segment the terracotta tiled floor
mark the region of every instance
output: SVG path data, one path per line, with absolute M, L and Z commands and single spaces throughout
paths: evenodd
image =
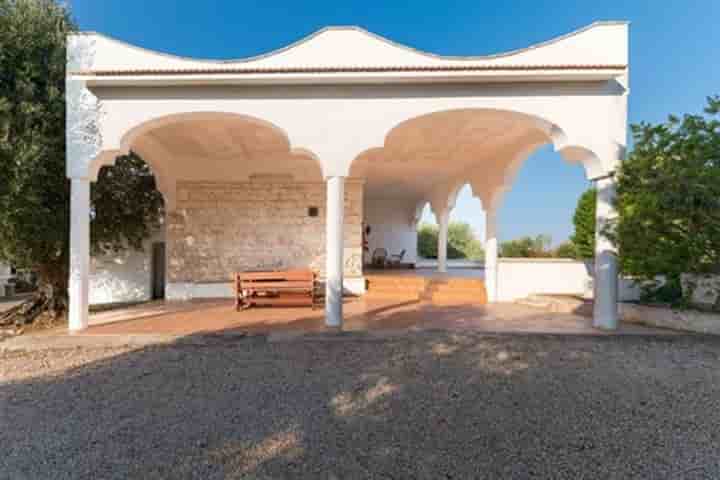
M 578 315 L 551 313 L 538 309 L 512 304 L 496 304 L 484 306 L 463 305 L 441 306 L 410 300 L 391 300 L 347 299 L 345 306 L 345 330 L 366 330 L 441 329 L 460 330 L 467 329 L 492 332 L 592 334 L 607 334 L 592 328 L 590 319 Z M 324 313 L 322 308 L 314 310 L 307 308 L 253 308 L 239 312 L 235 311 L 231 301 L 195 301 L 181 302 L 153 303 L 125 309 L 92 314 L 87 334 L 188 334 L 201 332 L 240 331 L 253 333 L 287 331 L 322 331 L 324 327 Z M 617 332 L 623 334 L 671 333 L 633 325 L 625 325 Z

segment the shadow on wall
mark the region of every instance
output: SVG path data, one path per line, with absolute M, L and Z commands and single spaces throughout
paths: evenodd
M 151 282 L 151 260 L 149 248 L 144 252 L 129 251 L 114 257 L 92 259 L 90 278 L 90 305 L 98 305 L 125 302 L 135 302 L 148 300 L 152 297 Z
M 189 337 L 170 345 L 119 353 L 103 352 L 98 360 L 64 372 L 0 383 L 0 401 L 4 404 L 0 437 L 4 450 L 3 471 L 10 478 L 28 477 L 83 476 L 88 478 L 179 477 L 218 478 L 362 478 L 382 474 L 396 478 L 474 478 L 481 470 L 488 478 L 513 477 L 601 476 L 610 470 L 622 478 L 638 471 L 638 463 L 664 465 L 680 454 L 663 436 L 661 429 L 647 428 L 658 408 L 678 408 L 662 381 L 680 367 L 659 357 L 658 372 L 628 369 L 627 356 L 647 348 L 647 339 L 529 337 L 427 332 L 380 340 L 353 333 L 342 337 L 309 337 L 303 341 L 268 343 L 266 337 L 205 336 L 203 342 L 190 343 L 200 337 Z M 634 403 L 617 402 L 630 390 L 654 402 L 653 408 L 636 409 Z M 696 373 L 684 371 L 682 378 L 696 382 Z M 712 451 L 712 441 L 692 448 Z M 640 376 L 659 376 L 653 384 Z M 587 461 L 589 449 L 598 461 Z M 90 355 L 78 349 L 69 355 Z M 622 450 L 618 450 L 617 438 L 623 438 Z

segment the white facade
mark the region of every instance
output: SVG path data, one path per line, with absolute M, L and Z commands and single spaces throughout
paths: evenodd
M 69 37 L 68 66 L 68 177 L 72 179 L 70 329 L 83 329 L 87 324 L 89 260 L 89 182 L 96 180 L 98 169 L 130 150 L 137 151 L 152 167 L 170 215 L 175 214 L 178 183 L 246 182 L 257 176 L 278 176 L 298 182 L 326 181 L 324 253 L 327 282 L 327 324 L 342 325 L 340 296 L 349 260 L 343 241 L 346 226 L 342 205 L 347 177 L 362 183 L 366 212 L 377 218 L 382 201 L 387 204 L 386 220 L 377 223 L 389 253 L 408 243 L 418 209 L 428 201 L 438 219 L 447 219 L 459 189 L 468 182 L 486 210 L 496 212 L 524 159 L 539 147 L 550 143 L 569 162 L 580 162 L 599 189 L 598 225 L 612 217 L 613 173 L 625 154 L 628 83 L 628 25 L 622 22 L 601 22 L 560 38 L 524 50 L 484 57 L 441 57 L 404 47 L 357 28 L 328 28 L 282 50 L 254 58 L 224 62 L 187 59 L 144 50 L 91 32 Z M 594 321 L 598 327 L 613 328 L 617 325 L 617 272 L 613 247 L 603 240 L 598 242 L 598 296 Z M 492 292 L 502 284 L 501 273 L 490 257 Z M 438 262 L 442 271 L 446 266 L 441 243 Z M 398 230 L 390 232 L 388 225 L 397 217 Z M 446 226 L 441 224 L 441 238 L 446 238 Z

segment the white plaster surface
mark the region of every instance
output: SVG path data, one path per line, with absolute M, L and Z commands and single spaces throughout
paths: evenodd
M 583 262 L 561 259 L 520 259 L 498 258 L 498 282 L 497 289 L 498 301 L 512 301 L 524 298 L 532 294 L 557 294 L 582 295 L 586 291 L 588 283 L 592 281 Z
M 400 254 L 402 250 L 406 251 L 402 263 L 417 263 L 417 230 L 414 217 L 415 205 L 401 199 L 372 199 L 366 199 L 363 212 L 365 224 L 371 226 L 371 233 L 368 238 L 369 251 L 367 257 L 368 262 L 376 248 L 384 248 L 388 251 L 388 255 Z
M 627 46 L 623 41 L 628 25 L 623 22 L 598 22 L 582 29 L 529 48 L 485 57 L 444 57 L 419 51 L 393 42 L 356 27 L 331 27 L 320 30 L 284 48 L 255 57 L 240 60 L 220 61 L 184 58 L 143 49 L 96 33 L 82 34 L 92 37 L 102 55 L 97 57 L 92 67 L 99 70 L 213 68 L 227 67 L 264 68 L 363 66 L 392 66 L 403 65 L 426 66 L 491 65 L 625 65 L 629 56 Z
M 137 302 L 150 300 L 152 296 L 152 242 L 164 241 L 164 234 L 159 232 L 145 242 L 143 251 L 127 250 L 118 254 L 91 258 L 89 284 L 89 301 L 90 305 Z
M 499 258 L 498 263 L 498 301 L 513 301 L 525 298 L 531 295 L 553 294 L 568 295 L 576 295 L 588 299 L 593 299 L 593 286 L 594 280 L 584 262 L 570 259 Z M 623 302 L 632 302 L 640 299 L 641 291 L 641 285 L 632 279 L 620 277 L 618 283 L 618 299 Z

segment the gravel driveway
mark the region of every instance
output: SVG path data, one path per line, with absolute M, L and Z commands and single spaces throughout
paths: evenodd
M 704 337 L 610 337 L 492 336 L 470 333 L 421 332 L 381 340 L 357 335 L 342 338 L 322 337 L 271 343 L 263 337 L 214 341 L 205 346 L 177 345 L 132 351 L 125 349 L 68 350 L 0 354 L 0 478 L 103 478 L 308 478 L 331 479 L 364 478 L 570 478 L 720 478 L 720 339 Z

